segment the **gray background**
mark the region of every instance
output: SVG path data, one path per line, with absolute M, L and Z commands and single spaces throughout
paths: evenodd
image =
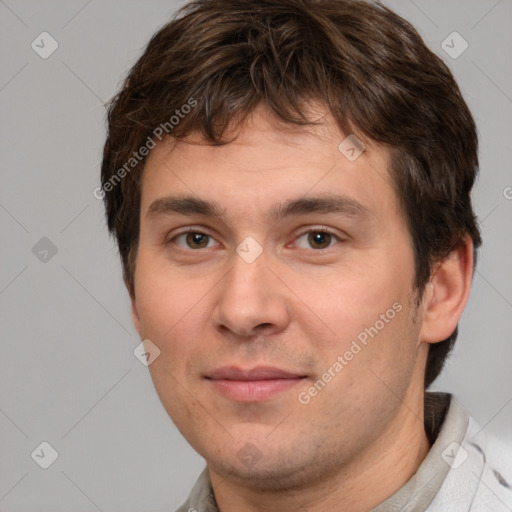
M 99 169 L 105 133 L 104 107 L 150 37 L 182 2 L 164 1 L 76 0 L 70 1 L 0 0 L 1 76 L 0 80 L 1 152 L 0 226 L 3 240 L 0 279 L 2 354 L 0 362 L 0 510 L 4 512 L 61 511 L 172 511 L 184 500 L 204 463 L 179 435 L 160 403 L 147 370 L 131 353 L 140 342 L 133 328 L 114 243 L 107 237 L 101 203 L 91 193 L 99 183 Z M 512 136 L 512 61 L 511 0 L 445 1 L 396 0 L 384 2 L 415 25 L 430 47 L 449 64 L 478 123 L 481 145 L 481 175 L 473 197 L 485 238 L 470 300 L 460 325 L 460 335 L 456 349 L 435 388 L 453 392 L 488 433 L 512 438 L 512 343 L 512 245 L 510 234 L 512 214 L 510 156 Z M 29 455 L 45 440 L 56 449 L 60 457 L 46 470 L 39 467 Z M 60 46 L 48 59 L 42 59 L 30 46 L 42 31 L 48 31 Z M 469 48 L 456 60 L 447 55 L 440 44 L 455 30 L 469 43 Z M 48 241 L 38 242 L 43 236 L 51 240 L 58 252 L 41 253 Z

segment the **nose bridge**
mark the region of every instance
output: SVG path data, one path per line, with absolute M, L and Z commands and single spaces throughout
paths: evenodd
M 266 254 L 261 249 L 257 255 L 254 247 L 249 240 L 246 245 L 241 243 L 233 256 L 231 270 L 223 281 L 214 316 L 214 320 L 218 325 L 226 328 L 241 336 L 249 336 L 255 334 L 264 327 L 266 331 L 275 331 L 282 330 L 288 322 L 288 313 L 285 294 L 283 288 L 276 285 L 276 278 L 267 266 L 270 262 Z
M 262 286 L 263 282 L 267 279 L 269 271 L 267 267 L 268 263 L 268 259 L 265 255 L 261 255 L 253 260 L 244 259 L 244 257 L 237 253 L 232 260 L 232 269 L 228 276 L 226 285 L 228 285 L 238 292 L 249 292 L 258 295 L 264 291 Z
M 228 286 L 236 293 L 242 292 L 243 293 L 247 292 L 259 294 L 263 290 L 249 289 L 262 283 L 268 276 L 269 271 L 267 267 L 269 263 L 269 253 L 253 236 L 246 236 L 237 246 L 232 256 L 231 261 L 232 268 L 228 276 L 226 286 Z

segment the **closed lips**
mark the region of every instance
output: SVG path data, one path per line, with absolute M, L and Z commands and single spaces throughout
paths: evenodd
M 212 380 L 224 380 L 247 381 L 256 381 L 282 379 L 299 379 L 304 378 L 307 376 L 298 373 L 294 373 L 273 367 L 258 367 L 251 369 L 244 370 L 237 367 L 230 366 L 232 367 L 224 367 L 214 370 L 205 377 Z

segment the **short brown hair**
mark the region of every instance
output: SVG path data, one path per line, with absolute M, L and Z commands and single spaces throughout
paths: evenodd
M 231 126 L 237 127 L 261 103 L 286 124 L 313 125 L 303 107 L 308 100 L 318 99 L 328 108 L 343 133 L 354 133 L 387 146 L 391 153 L 390 173 L 412 236 L 415 259 L 415 287 L 420 295 L 431 276 L 434 263 L 440 261 L 468 235 L 473 239 L 475 260 L 481 240 L 471 202 L 470 194 L 478 169 L 477 132 L 473 118 L 450 71 L 440 58 L 428 49 L 415 29 L 405 20 L 381 4 L 357 0 L 197 0 L 186 5 L 152 37 L 143 54 L 130 71 L 120 90 L 108 105 L 108 134 L 104 148 L 101 173 L 108 228 L 117 239 L 127 289 L 134 295 L 134 275 L 139 233 L 141 182 L 145 159 L 140 157 L 140 151 L 163 125 L 169 137 L 179 140 L 198 130 L 209 144 L 218 145 L 229 143 L 225 136 Z M 457 329 L 448 339 L 430 346 L 425 378 L 426 387 L 437 377 L 457 336 Z

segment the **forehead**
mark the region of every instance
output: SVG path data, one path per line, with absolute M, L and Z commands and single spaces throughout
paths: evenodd
M 309 194 L 313 195 L 339 193 L 358 202 L 369 210 L 396 208 L 396 199 L 388 169 L 390 156 L 388 149 L 365 139 L 365 151 L 355 159 L 348 159 L 346 150 L 352 144 L 354 135 L 342 134 L 330 114 L 319 111 L 316 117 L 320 122 L 317 126 L 303 126 L 287 125 L 278 121 L 265 109 L 259 107 L 238 130 L 235 140 L 223 146 L 213 146 L 204 142 L 197 132 L 181 142 L 165 138 L 150 152 L 144 169 L 142 193 L 142 212 L 147 211 L 155 200 L 170 194 L 195 196 L 199 199 L 214 200 L 224 206 L 224 211 L 229 213 L 231 205 L 244 210 L 253 214 L 276 204 L 278 198 L 284 200 Z

